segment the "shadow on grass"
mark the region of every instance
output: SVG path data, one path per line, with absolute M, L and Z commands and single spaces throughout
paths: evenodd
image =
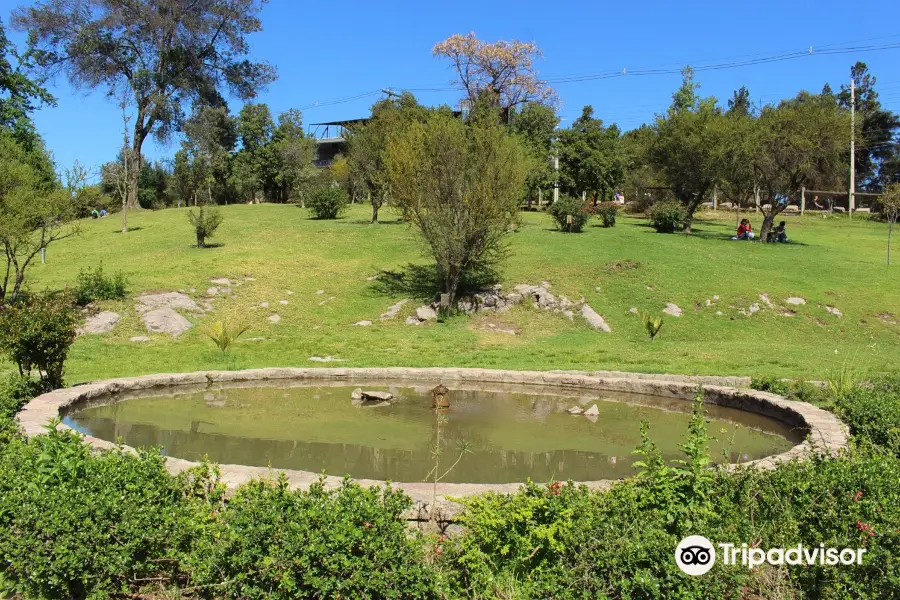
M 410 263 L 405 267 L 395 270 L 379 270 L 376 280 L 372 283 L 371 289 L 378 295 L 394 297 L 409 297 L 426 301 L 437 299 L 442 291 L 442 282 L 434 265 L 418 265 Z M 488 267 L 480 267 L 462 277 L 457 288 L 457 299 L 488 289 L 500 280 L 500 275 L 495 269 Z
M 390 220 L 385 220 L 379 219 L 377 223 L 372 223 L 370 219 L 356 219 L 352 220 L 343 221 L 342 224 L 363 225 L 395 225 L 406 224 L 406 222 L 400 219 Z
M 207 243 L 203 248 L 199 248 L 196 244 L 190 246 L 191 248 L 203 250 L 208 249 L 222 248 L 225 245 L 222 243 Z
M 126 233 L 137 231 L 144 229 L 142 226 L 138 226 L 134 227 L 128 227 Z M 123 233 L 121 229 L 121 228 L 118 229 L 112 232 L 115 233 L 119 233 L 119 234 Z

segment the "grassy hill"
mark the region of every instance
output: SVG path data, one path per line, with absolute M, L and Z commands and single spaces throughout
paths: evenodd
M 28 273 L 32 290 L 74 283 L 78 270 L 101 263 L 107 272 L 122 271 L 128 276 L 131 296 L 146 290 L 184 290 L 200 298 L 216 276 L 243 282 L 229 296 L 216 298 L 213 314 L 192 321 L 224 319 L 253 325 L 246 338 L 225 357 L 194 327 L 178 339 L 155 335 L 150 343 L 132 343 L 129 337 L 145 334 L 131 300 L 104 305 L 124 315 L 112 333 L 79 337 L 67 366 L 68 382 L 165 371 L 272 366 L 318 366 L 308 357 L 329 355 L 347 360 L 340 366 L 467 366 L 527 369 L 616 369 L 632 371 L 825 378 L 846 368 L 864 371 L 893 370 L 900 353 L 900 265 L 885 265 L 886 225 L 857 218 L 787 217 L 791 245 L 733 242 L 734 214 L 701 218 L 691 236 L 655 234 L 642 219 L 622 218 L 614 229 L 588 226 L 583 234 L 559 234 L 544 213 L 524 213 L 522 227 L 510 237 L 510 254 L 503 271 L 504 286 L 549 281 L 553 291 L 577 300 L 581 295 L 613 327 L 611 335 L 591 330 L 584 321 L 521 306 L 503 314 L 453 318 L 447 323 L 409 327 L 403 321 L 421 302 L 409 302 L 396 319 L 380 322 L 378 316 L 403 296 L 389 296 L 371 278 L 383 270 L 400 270 L 410 263 L 427 264 L 414 231 L 385 211 L 389 222 L 370 226 L 367 206 L 353 206 L 344 218 L 334 221 L 311 220 L 306 210 L 285 205 L 223 206 L 225 219 L 211 249 L 196 249 L 184 208 L 130 214 L 131 231 L 122 235 L 118 217 L 83 221 L 81 236 L 51 245 L 45 266 L 38 264 Z M 682 318 L 667 317 L 660 338 L 652 345 L 632 307 L 659 314 L 669 301 L 685 309 Z M 483 331 L 487 322 L 512 325 L 519 335 Z M 783 301 L 791 295 L 807 299 L 805 306 L 786 306 Z M 759 297 L 765 292 L 776 306 L 768 308 Z M 755 303 L 762 309 L 754 314 L 740 314 Z M 370 328 L 352 326 L 363 319 L 375 322 Z M 281 316 L 280 324 L 266 320 L 273 312 Z M 838 307 L 843 317 L 827 312 L 826 306 Z M 749 215 L 758 229 L 762 216 Z

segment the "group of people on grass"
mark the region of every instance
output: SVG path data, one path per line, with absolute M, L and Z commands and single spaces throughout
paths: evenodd
M 736 235 L 732 237 L 732 240 L 752 240 L 756 237 L 749 219 L 745 218 L 740 221 Z M 781 221 L 778 226 L 774 228 L 770 235 L 770 240 L 779 243 L 787 243 L 788 239 L 786 235 L 786 221 Z
M 96 208 L 92 210 L 91 214 L 91 218 L 94 219 L 105 217 L 107 216 L 107 212 L 105 208 L 101 208 L 99 212 Z

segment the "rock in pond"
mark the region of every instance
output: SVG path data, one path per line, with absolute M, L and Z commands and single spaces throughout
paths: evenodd
M 573 406 L 567 410 L 568 413 L 574 415 L 581 415 L 585 412 L 583 408 L 577 406 Z
M 589 408 L 582 413 L 586 416 L 597 416 L 599 415 L 599 411 L 598 406 L 595 404 Z

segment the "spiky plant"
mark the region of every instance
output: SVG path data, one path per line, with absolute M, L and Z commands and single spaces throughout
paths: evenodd
M 218 321 L 210 325 L 204 325 L 200 331 L 212 340 L 221 351 L 225 353 L 229 350 L 234 341 L 249 329 L 249 325 L 242 325 L 234 327 L 229 327 L 225 321 Z

